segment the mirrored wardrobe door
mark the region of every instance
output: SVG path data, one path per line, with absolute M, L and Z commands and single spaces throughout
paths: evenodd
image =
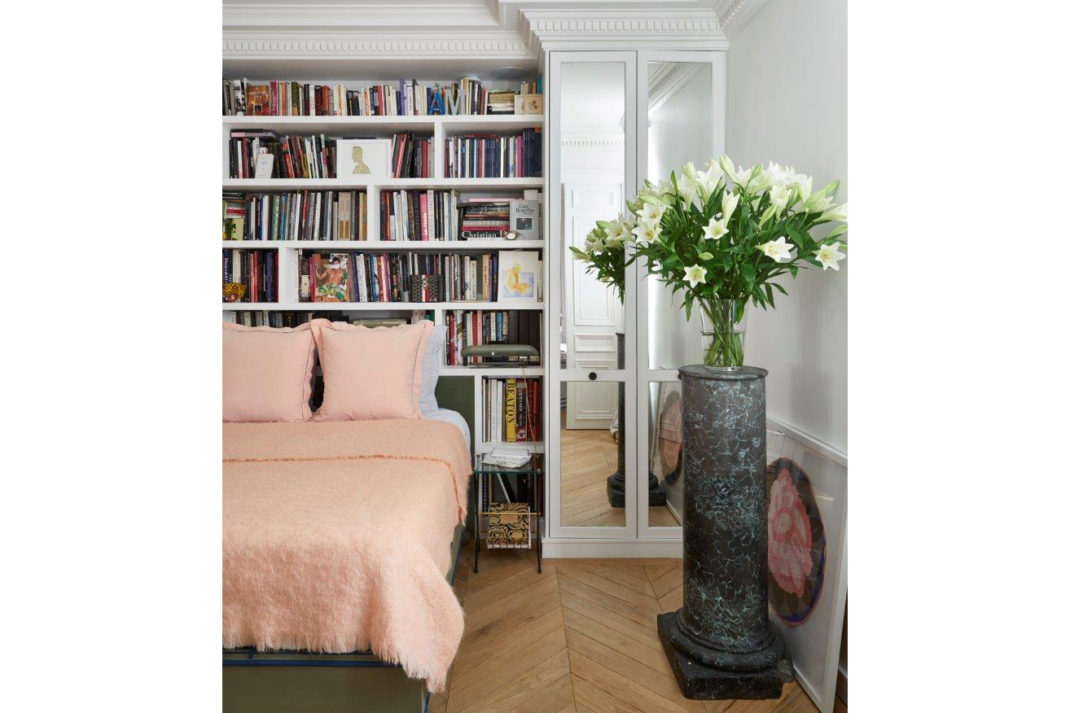
M 549 65 L 550 161 L 547 247 L 551 262 L 551 280 L 558 281 L 548 292 L 549 328 L 558 335 L 559 359 L 547 369 L 551 400 L 550 432 L 554 434 L 548 453 L 551 537 L 632 538 L 636 531 L 634 474 L 635 465 L 626 444 L 635 442 L 635 419 L 625 418 L 625 403 L 634 403 L 635 332 L 634 267 L 626 269 L 622 239 L 598 229 L 599 221 L 613 221 L 624 208 L 624 201 L 635 192 L 635 52 L 551 52 Z
M 677 368 L 702 361 L 700 327 L 697 313 L 686 319 L 679 292 L 674 296 L 671 289 L 654 278 L 645 278 L 648 269 L 642 263 L 638 267 L 638 334 L 639 452 L 647 476 L 638 491 L 639 538 L 679 537 L 682 517 L 682 495 L 686 461 L 681 438 L 681 405 Z M 638 113 L 642 129 L 638 134 L 639 176 L 655 183 L 668 179 L 689 161 L 702 171 L 707 161 L 724 151 L 725 58 L 723 52 L 665 52 L 641 51 L 638 58 Z

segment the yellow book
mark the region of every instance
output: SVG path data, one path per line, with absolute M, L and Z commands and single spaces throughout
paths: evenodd
M 506 382 L 505 405 L 506 427 L 506 442 L 516 442 L 516 414 L 517 410 L 516 387 L 516 378 L 508 378 Z

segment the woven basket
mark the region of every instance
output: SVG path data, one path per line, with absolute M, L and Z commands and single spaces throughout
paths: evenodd
M 443 276 L 434 274 L 422 274 L 409 276 L 409 289 L 410 301 L 417 303 L 437 302 L 441 301 L 443 290 Z

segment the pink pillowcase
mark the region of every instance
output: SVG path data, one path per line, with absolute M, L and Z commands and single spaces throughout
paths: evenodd
M 314 338 L 318 347 L 324 382 L 324 399 L 313 419 L 331 421 L 379 419 L 421 419 L 419 404 L 423 353 L 432 329 L 432 324 L 426 320 L 414 325 L 372 328 L 321 319 L 311 321 Z
M 231 323 L 223 323 L 223 422 L 305 421 L 310 418 L 311 379 L 314 361 L 315 344 L 309 323 L 293 328 L 247 327 Z

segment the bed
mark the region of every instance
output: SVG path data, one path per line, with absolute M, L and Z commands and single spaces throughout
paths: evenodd
M 414 420 L 224 424 L 223 475 L 223 579 L 224 711 L 334 711 L 351 710 L 416 711 L 426 705 L 428 691 L 441 690 L 463 632 L 463 614 L 450 586 L 462 531 L 471 465 L 463 418 L 453 412 L 434 418 Z

